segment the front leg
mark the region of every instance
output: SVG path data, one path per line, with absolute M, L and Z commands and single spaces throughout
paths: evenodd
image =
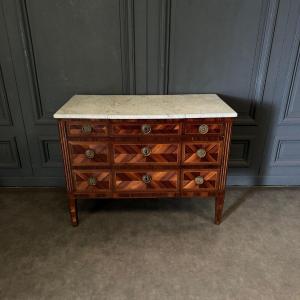
M 221 191 L 223 192 L 217 192 L 215 199 L 215 224 L 219 225 L 222 221 L 222 217 L 224 204 L 225 191 Z
M 77 204 L 77 200 L 74 195 L 70 194 L 68 196 L 68 201 L 69 211 L 71 219 L 71 223 L 73 226 L 77 226 L 78 224 L 78 217 Z

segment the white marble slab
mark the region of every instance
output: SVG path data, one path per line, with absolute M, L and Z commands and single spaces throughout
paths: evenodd
M 61 118 L 102 119 L 165 119 L 198 118 L 212 118 L 237 117 L 237 113 L 215 94 L 188 94 L 184 95 L 75 95 L 54 114 L 54 118 Z

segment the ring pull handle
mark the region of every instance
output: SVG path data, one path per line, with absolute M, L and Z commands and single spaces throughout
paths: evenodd
M 143 147 L 141 150 L 141 151 L 143 155 L 143 156 L 147 157 L 148 155 L 149 157 L 151 153 L 151 149 L 148 147 Z
M 204 158 L 206 155 L 206 150 L 202 148 L 201 148 L 196 151 L 196 155 L 200 158 Z
M 84 124 L 82 127 L 82 132 L 86 134 L 89 133 L 93 132 L 92 131 L 92 126 L 89 124 Z
M 150 175 L 146 174 L 144 175 L 143 175 L 142 179 L 145 184 L 147 184 L 151 182 L 152 181 L 152 177 Z
M 208 132 L 208 125 L 206 124 L 201 124 L 198 128 L 198 132 L 201 134 L 207 134 Z
M 195 177 L 195 183 L 198 185 L 202 185 L 204 182 L 204 178 L 202 176 L 199 176 Z
M 95 157 L 95 153 L 94 150 L 91 149 L 87 149 L 85 152 L 85 156 L 89 159 L 93 159 Z
M 144 124 L 141 126 L 141 130 L 143 134 L 149 134 L 151 131 L 151 126 L 148 124 Z
M 92 176 L 88 178 L 88 185 L 91 186 L 95 186 L 97 182 L 97 179 L 94 177 Z

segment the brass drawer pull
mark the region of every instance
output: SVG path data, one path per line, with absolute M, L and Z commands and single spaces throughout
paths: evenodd
M 206 150 L 202 148 L 201 148 L 196 151 L 196 155 L 200 158 L 204 158 L 206 155 Z
M 141 151 L 143 155 L 143 156 L 147 157 L 148 155 L 149 157 L 151 153 L 151 149 L 148 147 L 143 147 L 141 150 Z
M 82 132 L 88 134 L 86 133 L 91 133 L 92 131 L 92 126 L 89 124 L 84 124 L 82 127 Z
M 142 179 L 145 184 L 147 184 L 151 182 L 152 181 L 152 177 L 151 176 L 146 174 L 147 175 L 143 175 Z
M 93 159 L 95 155 L 95 154 L 94 150 L 90 149 L 87 149 L 85 152 L 85 156 L 89 159 Z
M 199 133 L 202 134 L 206 134 L 208 131 L 208 125 L 204 124 L 203 124 L 199 126 L 198 129 Z
M 88 185 L 91 186 L 95 186 L 97 182 L 97 179 L 94 177 L 92 176 L 88 178 Z
M 149 134 L 151 131 L 151 126 L 148 124 L 143 124 L 141 128 L 141 131 L 145 134 Z
M 198 185 L 202 185 L 204 182 L 204 178 L 202 176 L 199 176 L 195 177 L 195 183 Z

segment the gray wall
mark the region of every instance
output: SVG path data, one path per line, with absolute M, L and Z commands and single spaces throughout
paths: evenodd
M 234 125 L 228 184 L 300 184 L 300 72 L 299 68 L 300 48 L 300 1 L 296 0 L 91 0 L 0 0 L 0 7 L 0 185 L 49 186 L 62 185 L 64 182 L 57 127 L 51 115 L 74 94 L 164 94 L 187 93 L 218 93 L 240 114 Z

